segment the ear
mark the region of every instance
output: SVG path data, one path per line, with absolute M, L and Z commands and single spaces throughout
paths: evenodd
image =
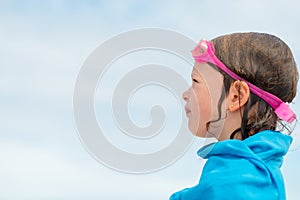
M 249 87 L 247 83 L 243 81 L 235 81 L 231 86 L 229 91 L 228 98 L 228 105 L 229 111 L 233 112 L 238 110 L 242 108 L 247 102 L 249 98 L 250 92 L 250 91 Z

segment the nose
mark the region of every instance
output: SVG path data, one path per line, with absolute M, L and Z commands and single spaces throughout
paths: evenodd
M 189 97 L 188 92 L 190 90 L 186 90 L 182 95 L 182 98 L 185 99 L 183 100 L 187 102 Z

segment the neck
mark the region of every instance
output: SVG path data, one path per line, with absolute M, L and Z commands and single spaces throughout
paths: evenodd
M 224 120 L 224 125 L 222 130 L 218 138 L 215 138 L 219 141 L 230 139 L 231 134 L 236 130 L 241 127 L 241 118 L 239 110 L 238 112 L 228 112 L 227 116 Z M 234 139 L 236 139 L 241 140 L 242 138 L 240 132 L 237 132 L 234 137 Z

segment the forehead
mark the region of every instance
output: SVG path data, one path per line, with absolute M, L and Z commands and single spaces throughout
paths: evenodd
M 210 77 L 215 78 L 223 77 L 221 73 L 215 69 L 210 65 L 207 63 L 201 63 L 195 62 L 194 66 L 193 67 L 192 74 L 196 75 L 200 75 L 201 77 L 206 78 Z

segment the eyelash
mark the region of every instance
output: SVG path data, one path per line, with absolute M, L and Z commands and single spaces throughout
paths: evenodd
M 192 81 L 198 83 L 200 82 L 195 79 L 191 79 L 194 80 Z

